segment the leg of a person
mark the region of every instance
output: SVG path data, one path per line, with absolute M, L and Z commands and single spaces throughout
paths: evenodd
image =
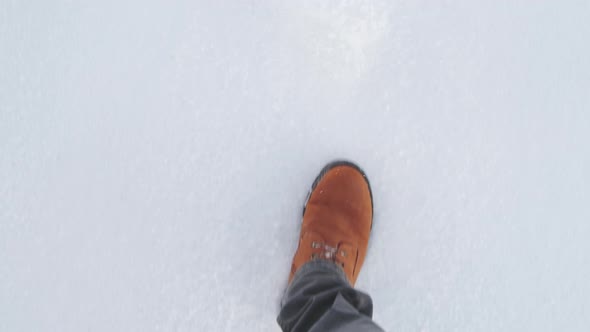
M 302 266 L 296 273 L 282 300 L 282 307 L 277 320 L 284 332 L 325 331 L 336 331 L 340 332 L 355 331 L 384 331 L 372 321 L 372 301 L 369 295 L 356 290 L 350 286 L 342 270 L 335 264 L 330 261 L 322 260 L 313 260 Z

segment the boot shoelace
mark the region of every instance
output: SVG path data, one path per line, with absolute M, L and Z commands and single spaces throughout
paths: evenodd
M 346 251 L 342 249 L 339 250 L 338 247 L 332 247 L 326 244 L 319 242 L 313 241 L 311 245 L 313 249 L 320 249 L 319 252 L 315 252 L 311 254 L 311 259 L 323 259 L 331 261 L 339 265 L 344 268 L 344 260 L 347 255 Z

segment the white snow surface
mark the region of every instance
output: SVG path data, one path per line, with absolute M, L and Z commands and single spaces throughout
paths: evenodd
M 275 320 L 297 242 L 302 205 L 311 182 L 324 164 L 340 157 L 360 163 L 371 179 L 375 200 L 375 221 L 367 260 L 356 286 L 372 295 L 375 321 L 389 331 L 590 331 L 590 1 L 149 1 L 1 1 L 0 5 L 0 331 L 280 331 Z

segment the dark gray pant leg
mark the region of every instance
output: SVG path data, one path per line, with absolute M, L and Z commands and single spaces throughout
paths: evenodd
M 284 296 L 280 313 L 277 320 L 284 332 L 303 332 L 336 331 L 341 332 L 356 331 L 384 331 L 372 321 L 372 300 L 368 295 L 356 290 L 350 286 L 342 270 L 335 264 L 329 261 L 315 260 L 304 264 L 296 273 Z

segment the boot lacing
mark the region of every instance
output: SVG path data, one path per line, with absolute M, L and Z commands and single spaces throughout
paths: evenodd
M 347 256 L 346 251 L 337 247 L 333 247 L 323 243 L 319 242 L 313 241 L 311 245 L 313 249 L 319 249 L 318 252 L 313 252 L 310 259 L 322 259 L 331 261 L 343 267 L 344 267 L 344 260 Z

